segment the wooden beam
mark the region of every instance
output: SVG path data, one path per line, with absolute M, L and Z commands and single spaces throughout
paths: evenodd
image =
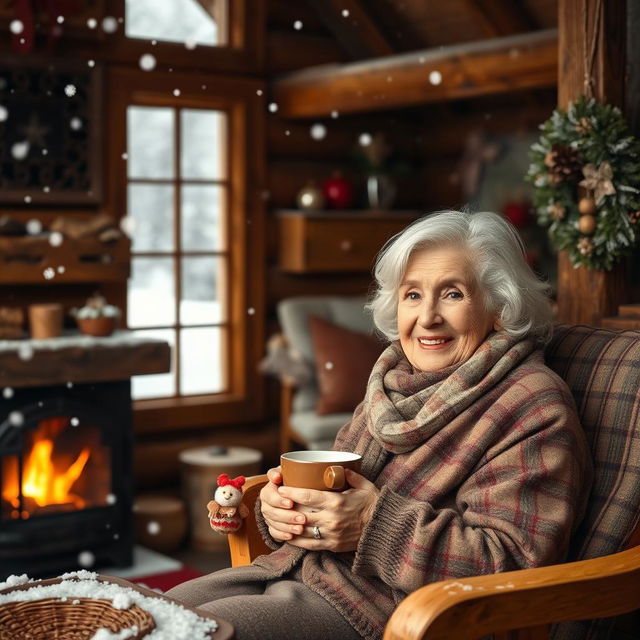
M 333 110 L 343 113 L 365 112 L 509 92 L 516 90 L 556 86 L 557 78 L 557 31 L 554 29 L 514 36 L 392 56 L 378 60 L 341 65 L 328 65 L 281 76 L 273 83 L 273 98 L 278 103 L 280 117 L 300 118 L 328 116 Z M 441 79 L 440 84 L 431 84 L 431 72 L 439 72 Z
M 361 0 L 308 0 L 309 4 L 317 13 L 320 19 L 340 43 L 351 58 L 356 60 L 390 55 L 395 52 L 378 27 L 369 16 L 365 10 Z
M 598 37 L 592 72 L 593 96 L 600 101 L 625 108 L 626 12 L 626 0 L 610 0 L 601 3 L 597 0 L 559 0 L 559 52 L 558 105 L 564 109 L 587 90 L 585 86 L 586 60 L 589 56 L 597 24 Z M 558 264 L 558 278 L 557 293 L 559 322 L 599 326 L 602 318 L 617 314 L 619 304 L 628 301 L 629 285 L 623 262 L 609 271 L 588 270 L 583 267 L 574 268 L 566 254 L 560 253 Z M 599 18 L 596 11 L 601 5 L 602 14 Z M 587 40 L 585 40 L 585 19 L 587 30 Z
M 521 4 L 510 0 L 465 0 L 468 9 L 480 22 L 488 37 L 497 37 L 533 31 L 538 27 Z

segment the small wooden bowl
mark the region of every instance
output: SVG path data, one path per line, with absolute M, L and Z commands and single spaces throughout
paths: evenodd
M 111 335 L 115 329 L 117 319 L 114 317 L 104 317 L 90 318 L 76 318 L 77 325 L 81 333 L 98 337 L 103 337 Z

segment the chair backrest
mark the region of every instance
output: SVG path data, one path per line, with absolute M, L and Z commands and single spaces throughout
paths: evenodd
M 315 315 L 336 325 L 362 333 L 373 333 L 374 327 L 371 315 L 365 311 L 366 297 L 362 296 L 352 297 L 328 296 L 308 296 L 284 299 L 278 303 L 276 310 L 280 326 L 291 349 L 297 351 L 314 372 L 315 370 L 315 359 L 312 338 L 308 320 L 309 315 Z M 294 410 L 308 410 L 314 408 L 317 398 L 316 379 L 297 390 L 294 399 Z
M 574 397 L 581 422 L 588 439 L 594 462 L 594 480 L 585 515 L 571 542 L 569 560 L 579 560 L 602 556 L 624 550 L 632 539 L 637 539 L 640 520 L 640 331 L 614 331 L 583 326 L 560 326 L 555 327 L 553 339 L 545 350 L 547 364 L 566 381 Z M 605 629 L 614 623 L 609 619 L 557 625 L 551 636 L 555 640 L 598 638 L 608 637 Z

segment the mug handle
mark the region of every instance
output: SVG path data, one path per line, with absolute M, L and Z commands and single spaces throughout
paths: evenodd
M 344 469 L 342 466 L 330 466 L 325 469 L 323 476 L 324 483 L 327 488 L 333 490 L 342 490 L 346 485 L 346 481 Z

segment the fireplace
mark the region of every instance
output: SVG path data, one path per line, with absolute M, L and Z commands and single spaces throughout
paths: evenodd
M 54 380 L 57 384 L 18 387 L 14 369 L 13 386 L 6 386 L 0 406 L 0 580 L 8 575 L 25 573 L 35 577 L 48 576 L 75 569 L 130 565 L 132 558 L 132 502 L 133 496 L 132 451 L 133 441 L 130 386 L 129 378 L 109 381 L 77 382 Z M 109 361 L 119 363 L 112 366 L 112 374 L 122 378 L 122 370 L 114 371 L 114 366 L 121 367 L 123 345 L 115 339 L 101 339 L 88 350 L 86 341 L 82 350 L 50 349 L 39 355 L 35 352 L 30 364 L 40 377 L 51 357 L 60 360 L 56 376 L 62 379 L 69 377 L 69 358 L 82 358 L 83 376 L 76 372 L 74 377 L 109 377 L 104 369 L 91 375 L 93 365 L 107 366 Z M 167 344 L 157 341 L 151 353 L 146 349 L 138 349 L 138 356 L 155 354 L 155 370 L 148 360 L 135 366 L 135 343 L 125 345 L 132 374 L 168 370 L 169 353 Z M 0 353 L 0 369 L 4 365 L 3 374 L 12 369 L 4 354 Z M 37 370 L 38 359 L 44 366 Z M 106 348 L 114 353 L 100 352 Z

